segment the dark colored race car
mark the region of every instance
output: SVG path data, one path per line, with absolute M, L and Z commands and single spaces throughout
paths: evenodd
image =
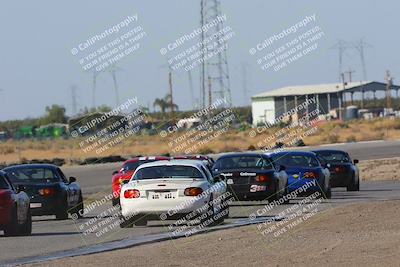
M 31 235 L 32 229 L 32 220 L 29 205 L 29 198 L 27 194 L 23 192 L 24 188 L 23 186 L 19 186 L 16 190 L 8 178 L 6 173 L 0 170 L 0 230 L 4 230 L 4 235 L 8 236 L 23 235 Z
M 322 166 L 315 153 L 309 152 L 291 151 L 281 152 L 269 154 L 273 160 L 274 164 L 284 167 L 288 176 L 288 185 L 286 193 L 291 193 L 298 190 L 300 196 L 305 194 L 307 195 L 318 191 L 321 193 L 321 197 L 327 198 L 331 198 L 330 175 L 329 170 Z M 300 192 L 299 188 L 304 188 L 305 192 Z
M 169 160 L 169 157 L 159 156 L 150 156 L 148 157 L 136 157 L 128 160 L 124 162 L 120 170 L 113 172 L 112 183 L 112 195 L 113 193 L 112 202 L 113 206 L 119 205 L 120 195 L 121 188 L 124 182 L 125 181 L 129 181 L 137 167 L 143 164 L 160 160 Z
M 81 189 L 75 178 L 71 176 L 68 181 L 64 174 L 58 166 L 47 164 L 27 164 L 25 165 L 21 165 L 11 166 L 3 169 L 8 175 L 13 184 L 17 186 L 23 186 L 26 188 L 26 192 L 30 198 L 30 208 L 32 215 L 36 216 L 51 215 L 55 215 L 58 220 L 63 220 L 68 219 L 68 212 L 75 218 L 82 218 L 84 210 L 82 194 Z
M 330 182 L 332 187 L 346 187 L 348 191 L 359 191 L 360 186 L 359 173 L 359 168 L 355 165 L 359 162 L 356 158 L 352 161 L 350 156 L 347 152 L 339 150 L 316 150 L 315 152 L 320 160 L 330 171 L 331 177 Z
M 283 196 L 287 182 L 287 173 L 282 169 L 278 169 L 267 155 L 258 153 L 234 153 L 221 156 L 215 163 L 213 166 L 213 175 L 221 175 L 225 177 L 229 192 L 238 200 L 273 200 L 278 199 Z

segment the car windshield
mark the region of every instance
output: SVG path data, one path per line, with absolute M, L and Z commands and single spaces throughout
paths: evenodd
M 9 186 L 5 179 L 5 178 L 0 175 L 0 189 L 9 189 Z
M 316 167 L 320 166 L 320 165 L 316 158 L 312 156 L 306 155 L 305 155 L 285 154 L 287 155 L 277 155 L 273 157 L 274 161 L 277 165 L 279 165 L 287 167 Z
M 347 155 L 345 153 L 337 151 L 318 151 L 316 153 L 318 157 L 324 159 L 322 160 L 328 163 L 350 163 L 351 161 Z
M 204 178 L 201 172 L 197 168 L 189 166 L 154 166 L 152 167 L 148 167 L 138 170 L 134 176 L 134 180 L 156 179 L 171 178 L 175 179 L 190 178 L 196 178 L 200 179 Z
M 55 174 L 51 169 L 41 167 L 33 168 L 27 168 L 23 167 L 25 168 L 12 168 L 5 170 L 8 174 L 11 181 L 16 182 L 53 182 L 58 181 L 58 177 Z
M 248 168 L 253 168 L 272 169 L 273 167 L 271 163 L 268 159 L 263 158 L 259 156 L 230 156 L 232 157 L 227 157 L 219 159 L 216 164 L 216 169 L 221 170 L 237 169 Z

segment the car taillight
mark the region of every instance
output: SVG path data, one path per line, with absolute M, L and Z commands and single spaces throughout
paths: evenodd
M 270 179 L 271 178 L 267 175 L 263 174 L 256 176 L 255 181 L 260 182 L 268 182 Z
M 317 174 L 319 173 L 313 172 L 305 172 L 303 176 L 304 178 L 311 179 L 317 179 L 319 175 Z
M 125 191 L 124 192 L 124 197 L 128 199 L 135 198 L 139 198 L 140 196 L 140 191 L 135 189 L 129 189 Z
M 196 196 L 200 195 L 203 191 L 203 189 L 202 188 L 194 187 L 189 187 L 191 188 L 186 188 L 184 192 L 184 195 L 187 196 Z
M 339 167 L 335 167 L 334 170 L 335 173 L 344 173 L 346 171 L 345 167 L 341 166 L 337 166 Z
M 12 203 L 12 199 L 11 194 L 12 193 L 6 192 L 0 195 L 0 205 L 1 207 L 5 207 Z
M 45 188 L 38 190 L 38 191 L 41 196 L 47 197 L 51 196 L 55 194 L 55 190 L 52 188 Z

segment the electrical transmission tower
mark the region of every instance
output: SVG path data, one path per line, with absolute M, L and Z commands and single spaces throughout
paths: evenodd
M 362 66 L 363 78 L 364 82 L 365 81 L 367 80 L 366 63 L 365 64 L 364 49 L 366 47 L 372 47 L 372 46 L 364 41 L 364 39 L 359 39 L 361 40 L 357 42 L 354 47 L 359 52 Z
M 339 82 L 342 78 L 343 70 L 343 56 L 346 49 L 350 47 L 346 42 L 342 40 L 338 40 L 336 44 L 330 48 L 333 49 L 337 49 L 339 52 Z
M 202 52 L 202 63 L 200 73 L 200 94 L 201 104 L 204 109 L 207 105 L 206 101 L 207 95 L 207 87 L 210 88 L 209 79 L 212 84 L 212 97 L 209 97 L 209 103 L 212 98 L 225 98 L 228 103 L 228 107 L 232 105 L 230 86 L 229 70 L 227 58 L 227 42 L 224 38 L 224 34 L 221 32 L 224 28 L 223 21 L 218 19 L 222 14 L 220 0 L 201 0 L 201 22 L 202 30 L 207 25 L 211 26 L 205 31 L 203 30 L 201 36 Z M 210 40 L 210 43 L 218 44 L 218 46 L 205 44 L 205 40 Z

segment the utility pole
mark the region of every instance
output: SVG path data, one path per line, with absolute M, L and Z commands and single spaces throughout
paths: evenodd
M 77 97 L 76 92 L 77 86 L 73 85 L 74 86 L 71 86 L 70 90 L 71 90 L 72 106 L 72 110 L 73 116 L 77 114 Z
M 394 79 L 391 75 L 389 70 L 387 70 L 386 73 L 385 79 L 387 83 L 386 86 L 386 100 L 387 108 L 388 110 L 392 108 L 391 97 L 391 88 L 393 83 L 393 79 Z
M 96 70 L 94 69 L 93 73 L 92 88 L 92 108 L 95 109 L 96 107 L 96 90 L 97 78 L 98 74 Z
M 116 73 L 117 71 L 122 70 L 122 69 L 118 67 L 114 64 L 110 69 L 110 73 L 112 77 L 114 85 L 115 94 L 116 100 L 116 106 L 118 106 L 120 102 L 118 88 L 117 78 Z
M 349 81 L 351 84 L 352 80 L 352 73 L 353 73 L 357 72 L 355 71 L 350 68 L 349 69 L 349 70 L 344 73 L 348 74 L 349 78 Z
M 175 119 L 174 118 L 174 109 L 173 94 L 172 77 L 172 71 L 170 65 L 169 68 L 169 96 L 170 94 L 169 100 L 170 100 L 169 102 L 171 110 L 171 120 Z
M 212 104 L 212 85 L 211 78 L 209 75 L 208 80 L 208 96 L 209 108 Z
M 248 84 L 247 71 L 247 67 L 248 67 L 246 63 L 242 63 L 242 72 L 243 86 L 243 90 L 244 106 L 246 106 L 248 102 Z
M 193 81 L 192 77 L 191 70 L 186 71 L 188 72 L 188 77 L 190 93 L 191 105 L 192 110 L 195 110 L 194 95 Z

